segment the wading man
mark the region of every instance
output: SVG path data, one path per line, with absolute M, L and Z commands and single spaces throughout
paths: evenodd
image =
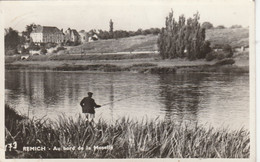
M 82 108 L 82 112 L 86 115 L 87 121 L 89 121 L 93 122 L 95 115 L 95 111 L 94 109 L 102 106 L 98 105 L 97 105 L 92 97 L 93 93 L 92 92 L 88 92 L 88 97 L 84 97 L 80 103 L 80 104 Z

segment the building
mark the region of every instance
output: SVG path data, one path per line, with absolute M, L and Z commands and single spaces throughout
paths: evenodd
M 80 41 L 81 43 L 88 42 L 88 36 L 87 32 L 83 31 L 80 31 L 79 33 L 80 37 Z
M 68 28 L 65 32 L 65 42 L 80 42 L 80 36 L 78 32 L 74 29 L 72 29 Z
M 90 34 L 88 37 L 88 42 L 92 42 L 98 40 L 99 39 L 97 35 L 98 34 Z
M 44 26 L 42 26 L 38 25 L 34 27 L 33 30 L 30 35 L 31 38 L 34 43 L 62 43 L 64 40 L 64 36 L 63 32 L 56 27 Z

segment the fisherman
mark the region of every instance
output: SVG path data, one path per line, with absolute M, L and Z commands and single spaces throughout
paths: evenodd
M 92 97 L 93 93 L 92 92 L 88 92 L 88 97 L 84 97 L 80 103 L 80 104 L 82 108 L 82 112 L 86 115 L 87 121 L 92 122 L 94 121 L 95 113 L 94 107 L 95 108 L 101 107 L 101 105 L 97 105 Z

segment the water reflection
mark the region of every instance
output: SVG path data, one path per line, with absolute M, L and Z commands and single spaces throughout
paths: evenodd
M 191 121 L 197 121 L 197 115 L 199 107 L 199 103 L 200 99 L 204 97 L 204 95 L 200 90 L 199 92 L 200 87 L 200 83 L 203 79 L 204 76 L 196 74 L 197 75 L 181 75 L 175 74 L 177 75 L 161 75 L 159 80 L 160 84 L 159 83 L 161 91 L 160 96 L 165 99 L 163 100 L 165 105 L 165 118 L 168 119 L 176 119 L 176 121 L 182 121 L 180 122 Z
M 50 119 L 54 119 L 60 114 L 70 115 L 76 117 L 78 113 L 81 113 L 81 108 L 79 104 L 82 98 L 86 96 L 88 91 L 92 91 L 94 93 L 93 97 L 98 104 L 110 103 L 96 110 L 96 116 L 107 121 L 114 121 L 124 116 L 140 120 L 146 116 L 152 119 L 159 117 L 159 119 L 174 119 L 177 123 L 189 122 L 202 124 L 207 123 L 211 125 L 218 126 L 222 124 L 232 126 L 233 128 L 244 126 L 248 128 L 249 124 L 249 79 L 247 75 L 187 74 L 160 75 L 142 74 L 116 73 L 102 73 L 98 74 L 94 73 L 76 72 L 12 71 L 6 71 L 5 87 L 6 91 L 6 102 L 24 114 L 37 117 L 41 117 L 45 115 Z

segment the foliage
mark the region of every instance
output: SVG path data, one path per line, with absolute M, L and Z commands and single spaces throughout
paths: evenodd
M 29 48 L 27 49 L 37 51 L 41 49 L 40 46 L 35 44 L 36 43 L 31 42 L 29 45 Z
M 14 53 L 20 41 L 20 36 L 18 35 L 18 31 L 11 29 L 13 28 L 9 28 L 7 29 L 6 30 L 6 34 L 4 38 L 5 46 L 6 55 L 7 54 L 14 54 L 13 51 Z
M 206 59 L 205 57 L 206 61 L 210 61 L 214 60 L 217 56 L 216 52 L 212 51 L 212 52 L 206 54 Z
M 31 32 L 32 32 L 34 27 L 36 27 L 36 24 L 33 23 L 29 25 L 26 25 L 26 31 L 25 31 L 22 33 L 28 37 L 30 37 Z
M 42 47 L 40 51 L 40 54 L 46 54 L 47 53 L 47 49 L 44 47 Z
M 127 31 L 121 30 L 117 30 L 113 32 L 113 38 L 118 39 L 116 38 L 120 38 L 129 37 L 129 33 Z
M 236 62 L 232 59 L 228 58 L 224 59 L 223 59 L 215 63 L 215 65 L 232 65 Z
M 193 126 L 174 124 L 176 122 L 163 120 L 152 121 L 144 120 L 141 122 L 135 121 L 125 118 L 118 120 L 112 125 L 102 120 L 97 121 L 95 124 L 87 122 L 86 123 L 80 114 L 76 120 L 62 116 L 56 122 L 48 121 L 45 119 L 28 119 L 12 122 L 4 123 L 13 125 L 6 126 L 5 137 L 5 143 L 17 141 L 18 145 L 17 151 L 22 152 L 19 158 L 248 158 L 250 155 L 250 136 L 249 131 L 243 129 L 231 131 L 224 129 L 219 130 L 211 128 L 206 128 L 202 126 L 195 124 Z M 55 151 L 51 150 L 31 152 L 22 151 L 22 146 L 45 146 L 52 149 L 55 147 L 61 147 L 61 151 Z M 114 149 L 96 150 L 92 149 L 95 146 L 112 146 Z M 63 147 L 68 147 L 75 146 L 75 150 L 64 151 Z M 17 120 L 11 116 L 4 119 L 7 121 Z M 8 157 L 12 158 L 11 152 L 5 151 Z M 79 149 L 80 148 L 86 148 L 87 145 L 91 150 Z
M 232 48 L 229 44 L 225 44 L 223 47 L 223 51 L 227 53 L 227 57 L 229 58 L 233 56 L 233 52 Z
M 212 50 L 210 46 L 210 42 L 208 41 L 204 41 L 202 44 L 200 51 L 201 54 L 199 55 L 200 57 L 198 58 L 205 58 L 207 54 L 211 52 Z
M 221 25 L 220 25 L 215 28 L 217 29 L 225 29 L 225 26 Z
M 242 28 L 242 25 L 232 25 L 230 28 L 232 29 L 237 28 Z
M 97 34 L 100 39 L 110 39 L 125 38 L 130 36 L 145 35 L 151 34 L 156 35 L 158 35 L 159 34 L 161 30 L 158 28 L 152 28 L 148 29 L 144 29 L 146 30 L 140 29 L 139 29 L 136 31 L 117 30 L 112 32 L 110 32 L 103 30 L 98 30 L 98 34 Z
M 173 16 L 173 11 L 171 11 L 167 17 L 165 23 L 166 27 L 162 29 L 162 31 L 158 39 L 158 46 L 160 53 L 161 57 L 164 59 L 181 58 L 186 57 L 191 60 L 197 59 L 200 58 L 205 58 L 206 54 L 209 50 L 210 46 L 209 42 L 205 42 L 205 29 L 200 27 L 199 18 L 199 13 L 194 14 L 192 18 L 188 18 L 187 21 L 183 14 L 180 16 L 178 22 Z
M 47 43 L 43 46 L 47 49 L 48 49 L 56 47 L 58 45 L 55 43 Z
M 5 55 L 14 55 L 18 53 L 17 50 L 18 49 L 6 49 L 5 51 Z
M 80 44 L 80 42 L 78 41 L 75 42 L 68 40 L 65 42 L 65 45 L 70 46 L 76 46 Z
M 206 29 L 210 29 L 213 28 L 213 24 L 209 22 L 206 22 L 202 23 L 201 27 Z
M 224 52 L 223 51 L 219 51 L 221 52 L 218 52 L 217 57 L 218 60 L 222 60 L 226 57 Z
M 53 53 L 57 53 L 62 50 L 66 50 L 66 48 L 62 46 L 58 47 L 55 51 L 54 49 Z
M 109 26 L 109 32 L 112 33 L 113 33 L 113 24 L 114 24 L 112 20 L 113 19 L 110 19 Z
M 25 49 L 25 47 L 21 45 L 18 45 L 17 50 L 18 52 L 19 50 L 21 54 L 25 54 L 29 53 L 29 50 L 27 49 Z

